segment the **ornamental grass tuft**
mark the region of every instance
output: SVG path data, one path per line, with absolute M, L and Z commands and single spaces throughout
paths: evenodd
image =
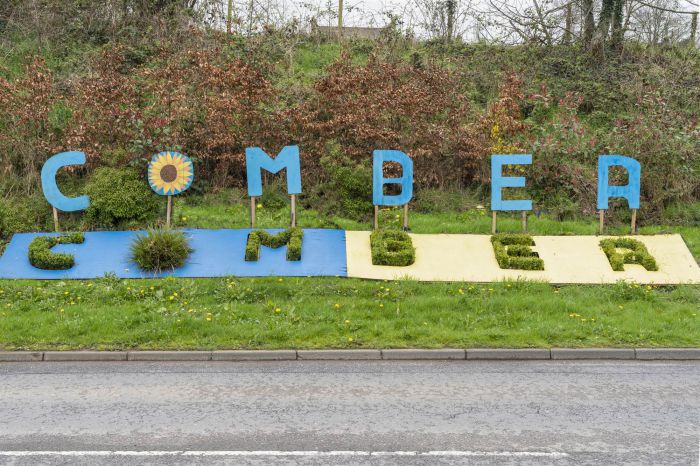
M 184 233 L 180 231 L 163 228 L 151 229 L 144 236 L 143 234 L 136 237 L 131 246 L 131 253 L 133 261 L 137 263 L 143 270 L 154 272 L 160 272 L 164 270 L 179 268 L 184 265 L 188 257 L 193 251 Z

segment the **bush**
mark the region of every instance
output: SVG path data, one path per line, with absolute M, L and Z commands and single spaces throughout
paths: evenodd
M 86 192 L 90 198 L 90 205 L 86 211 L 86 217 L 89 222 L 101 227 L 134 226 L 153 221 L 157 216 L 160 206 L 159 197 L 153 193 L 145 180 L 138 172 L 132 169 L 121 169 L 105 167 L 95 171 L 86 186 Z
M 167 269 L 175 269 L 184 265 L 188 257 L 193 251 L 186 237 L 183 232 L 167 229 L 150 229 L 146 235 L 140 235 L 132 242 L 131 249 L 132 260 L 138 264 L 140 268 L 149 271 L 156 272 L 160 272 Z
M 64 270 L 72 268 L 75 263 L 73 254 L 63 253 L 55 253 L 51 251 L 51 248 L 59 244 L 80 244 L 84 242 L 84 235 L 81 233 L 72 233 L 70 234 L 63 234 L 59 236 L 41 236 L 34 238 L 30 244 L 28 256 L 31 265 L 37 268 L 47 270 Z
M 286 244 L 287 248 L 286 258 L 290 261 L 297 261 L 301 260 L 301 256 L 303 232 L 300 228 L 290 228 L 275 235 L 269 233 L 263 230 L 256 230 L 251 232 L 248 237 L 245 253 L 245 261 L 257 261 L 259 258 L 261 245 L 272 248 L 278 248 Z
M 415 262 L 415 251 L 410 236 L 406 233 L 402 231 L 386 230 L 376 230 L 371 233 L 370 238 L 373 265 L 400 266 L 409 266 Z
M 607 257 L 613 270 L 616 271 L 624 271 L 624 264 L 637 264 L 641 265 L 648 271 L 657 271 L 658 267 L 654 258 L 648 251 L 645 245 L 640 241 L 630 238 L 608 238 L 600 241 L 600 245 Z M 629 250 L 624 252 L 618 252 L 617 248 Z
M 320 163 L 327 181 L 319 185 L 314 191 L 314 207 L 321 206 L 321 210 L 329 214 L 336 214 L 341 213 L 345 217 L 357 220 L 368 218 L 371 214 L 373 208 L 372 199 L 372 174 L 370 164 L 353 162 L 349 157 L 345 156 L 339 145 L 335 141 L 327 144 L 327 155 L 321 158 Z
M 0 199 L 0 238 L 5 239 L 9 239 L 14 233 L 46 230 L 53 229 L 53 224 L 51 218 L 51 207 L 46 201 L 41 192 L 30 196 L 15 197 L 7 199 Z M 78 229 L 76 224 L 72 227 L 66 226 L 71 219 L 69 215 L 62 215 L 61 221 L 61 225 L 68 229 Z
M 536 245 L 531 236 L 520 234 L 498 234 L 492 236 L 491 240 L 499 267 L 503 269 L 536 270 L 544 270 L 544 261 L 539 256 L 537 252 L 532 251 L 531 246 Z

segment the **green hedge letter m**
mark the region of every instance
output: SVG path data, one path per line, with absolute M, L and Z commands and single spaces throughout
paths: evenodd
M 258 197 L 262 195 L 262 169 L 274 174 L 286 169 L 287 184 L 288 194 L 292 195 L 301 194 L 301 179 L 299 150 L 299 146 L 285 146 L 274 160 L 260 148 L 256 147 L 246 149 L 246 165 L 248 189 L 249 196 L 254 197 Z

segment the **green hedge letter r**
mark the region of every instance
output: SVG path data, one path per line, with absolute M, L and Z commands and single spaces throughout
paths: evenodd
M 56 175 L 59 169 L 65 166 L 74 165 L 83 165 L 87 161 L 84 152 L 72 151 L 57 154 L 48 159 L 42 168 L 41 176 L 42 190 L 47 201 L 56 209 L 67 212 L 85 210 L 89 205 L 89 197 L 86 195 L 78 197 L 68 197 L 62 194 L 57 185 L 56 180 Z

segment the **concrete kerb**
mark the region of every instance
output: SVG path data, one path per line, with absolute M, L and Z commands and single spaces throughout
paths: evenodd
M 635 359 L 636 354 L 634 349 L 630 348 L 551 348 L 551 359 L 558 360 L 575 360 L 598 359 L 614 359 L 618 360 L 627 359 L 631 360 Z
M 389 360 L 462 360 L 466 359 L 466 351 L 462 349 L 386 349 L 381 351 L 382 359 Z
M 35 362 L 43 360 L 44 353 L 42 352 L 11 351 L 0 351 L 0 362 Z
M 545 360 L 551 359 L 551 354 L 550 349 L 530 348 L 524 349 L 466 349 L 466 360 Z
M 700 348 L 555 348 L 497 349 L 476 348 L 472 349 L 364 349 L 342 350 L 226 350 L 204 351 L 0 351 L 0 362 L 28 362 L 91 361 L 95 362 L 118 361 L 187 362 L 196 361 L 282 361 L 305 360 L 483 360 L 519 361 L 524 360 L 700 360 Z
M 119 351 L 46 351 L 43 355 L 43 360 L 46 361 L 127 361 L 127 352 Z
M 378 360 L 382 358 L 380 350 L 364 349 L 357 349 L 353 350 L 297 350 L 297 358 L 300 360 Z
M 640 348 L 635 350 L 635 355 L 637 360 L 700 360 L 700 348 Z

